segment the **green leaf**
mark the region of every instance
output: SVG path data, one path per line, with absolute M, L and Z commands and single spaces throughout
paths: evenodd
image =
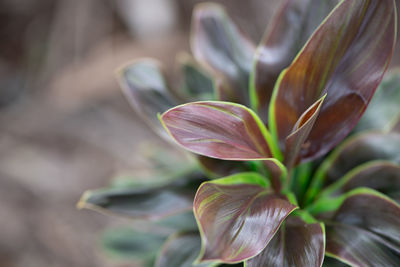
M 256 255 L 262 251 L 272 238 L 283 221 L 296 207 L 289 202 L 283 196 L 271 193 L 269 188 L 267 187 L 266 180 L 257 173 L 244 173 L 235 175 L 225 178 L 203 183 L 198 190 L 194 203 L 194 212 L 201 232 L 203 248 L 199 257 L 200 261 L 218 261 L 228 263 L 233 263 L 243 261 Z
M 399 105 L 400 101 L 400 69 L 397 69 L 386 74 L 383 79 L 367 109 L 356 128 L 357 131 L 361 131 L 371 129 L 376 129 L 380 130 L 385 129 L 391 129 L 396 123 L 400 121 L 400 109 Z
M 192 210 L 192 203 L 196 188 L 201 180 L 193 179 L 182 179 L 167 185 L 145 188 L 129 187 L 107 188 L 85 192 L 78 204 L 78 208 L 86 208 L 106 213 L 110 213 L 136 219 L 145 219 L 156 220 L 183 212 Z
M 243 35 L 226 13 L 222 6 L 212 3 L 203 3 L 197 5 L 194 10 L 192 25 L 191 40 L 191 48 L 195 58 L 200 63 L 211 73 L 214 73 L 216 77 L 220 76 L 227 82 L 233 96 L 233 98 L 228 99 L 224 98 L 219 100 L 228 100 L 248 104 L 248 90 L 249 76 L 252 66 L 253 55 L 255 50 L 255 46 L 248 38 Z
M 260 254 L 246 262 L 246 267 L 253 267 L 266 266 L 270 267 L 295 266 L 320 267 L 324 259 L 325 247 L 325 232 L 324 225 L 319 223 L 307 223 L 298 217 L 290 215 L 285 221 L 268 245 Z
M 200 264 L 194 264 L 194 262 L 201 249 L 201 240 L 200 236 L 198 232 L 184 232 L 175 234 L 168 238 L 167 242 L 164 245 L 161 252 L 158 257 L 155 267 L 168 267 L 172 266 L 187 267 L 203 267 L 212 266 L 213 264 L 206 263 Z
M 361 193 L 352 195 L 346 199 L 330 221 L 326 223 L 327 227 L 327 245 L 326 250 L 327 254 L 354 266 L 397 266 L 400 261 L 400 206 L 393 201 L 377 193 Z
M 310 143 L 304 143 L 308 137 L 316 120 L 321 109 L 322 104 L 326 96 L 326 95 L 321 98 L 304 112 L 294 126 L 293 130 L 290 134 L 286 139 L 285 146 L 285 165 L 289 170 L 300 160 L 299 154 L 302 148 L 306 147 L 310 145 Z
M 250 90 L 252 106 L 265 122 L 268 118 L 268 109 L 274 86 L 277 79 L 282 70 L 290 65 L 291 62 L 312 33 L 338 2 L 338 0 L 284 0 L 278 9 L 267 29 L 263 38 L 256 51 L 254 59 L 254 69 L 252 73 Z
M 276 147 L 272 140 L 270 135 L 264 125 L 254 112 L 244 106 L 232 103 L 213 101 L 195 102 L 178 106 L 169 110 L 162 115 L 160 119 L 171 136 L 181 145 L 188 150 L 195 153 L 209 157 L 227 160 L 266 160 L 271 158 L 272 156 L 279 157 L 280 152 Z
M 162 112 L 178 104 L 170 93 L 160 69 L 160 65 L 158 62 L 151 59 L 140 59 L 121 68 L 117 73 L 118 80 L 128 101 L 134 109 L 154 131 L 163 137 L 168 137 L 163 130 L 161 125 L 157 118 L 157 114 Z
M 150 233 L 146 233 L 138 232 L 130 228 L 118 228 L 114 229 L 109 229 L 102 234 L 101 239 L 101 246 L 108 255 L 112 257 L 123 259 L 128 259 L 130 260 L 135 259 L 148 260 L 155 256 L 167 238 L 168 237 L 162 234 Z
M 198 64 L 190 55 L 185 53 L 179 55 L 178 59 L 181 66 L 181 70 L 183 78 L 182 89 L 184 95 L 187 101 L 185 102 L 194 101 L 207 100 L 211 100 L 215 99 L 213 82 L 209 76 Z
M 363 113 L 381 80 L 388 66 L 393 53 L 396 33 L 396 16 L 394 0 L 367 0 L 363 1 L 343 0 L 331 13 L 314 33 L 293 62 L 280 76 L 273 94 L 270 115 L 269 125 L 272 133 L 276 134 L 282 146 L 293 127 L 303 112 L 323 95 L 328 93 L 323 106 L 307 141 L 311 145 L 302 151 L 302 160 L 311 160 L 325 154 L 346 136 L 348 135 Z

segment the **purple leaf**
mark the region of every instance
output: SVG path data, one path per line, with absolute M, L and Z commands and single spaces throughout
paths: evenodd
M 343 203 L 332 219 L 327 224 L 327 245 L 326 250 L 327 254 L 354 266 L 397 266 L 400 261 L 400 206 L 393 201 L 371 190 L 363 190 L 366 192 L 361 192 L 350 195 Z
M 186 267 L 190 267 L 194 266 L 193 262 L 195 261 L 197 256 L 200 251 L 201 247 L 201 240 L 200 236 L 198 232 L 185 232 L 183 233 L 178 233 L 171 236 L 164 245 L 158 257 L 155 267 L 168 267 L 173 266 Z M 205 267 L 211 265 L 206 263 L 202 263 L 204 264 L 194 265 L 197 267 Z
M 268 159 L 279 153 L 274 147 L 269 133 L 262 122 L 252 110 L 240 105 L 226 102 L 209 101 L 190 103 L 178 106 L 167 111 L 161 116 L 161 120 L 167 130 L 176 141 L 185 148 L 195 153 L 209 157 L 228 160 L 253 160 Z
M 338 0 L 283 0 L 265 33 L 264 37 L 257 49 L 254 58 L 255 66 L 250 88 L 252 106 L 265 122 L 268 118 L 268 109 L 274 86 L 279 75 L 283 69 L 289 66 L 291 62 L 312 33 L 338 2 Z
M 394 0 L 371 0 L 367 1 L 343 0 L 334 10 L 314 33 L 289 68 L 282 73 L 280 77 L 273 95 L 270 115 L 269 126 L 278 137 L 282 147 L 286 138 L 303 112 L 324 94 L 328 94 L 321 109 L 320 114 L 308 138 L 310 145 L 301 157 L 305 160 L 310 160 L 323 155 L 331 149 L 347 135 L 359 120 L 381 80 L 389 64 L 393 52 L 395 40 L 395 26 L 396 16 Z
M 143 118 L 146 123 L 162 137 L 168 137 L 166 134 L 157 118 L 157 114 L 163 112 L 177 104 L 167 87 L 166 83 L 160 68 L 160 64 L 156 61 L 149 59 L 142 59 L 121 68 L 118 72 L 118 79 L 125 95 L 131 105 L 138 114 Z
M 202 237 L 203 250 L 200 255 L 200 261 L 219 261 L 227 263 L 231 263 L 240 262 L 256 255 L 262 251 L 272 238 L 283 221 L 296 207 L 286 200 L 283 196 L 271 193 L 267 187 L 266 180 L 256 173 L 242 173 L 225 178 L 203 183 L 198 190 L 194 203 L 194 212 L 200 228 Z
M 248 90 L 249 76 L 252 66 L 255 47 L 253 43 L 246 37 L 239 30 L 227 14 L 222 6 L 212 3 L 203 3 L 196 6 L 193 14 L 191 44 L 192 51 L 196 59 L 206 68 L 217 76 L 221 76 L 229 83 L 228 85 L 232 91 L 235 99 L 224 99 L 222 100 L 239 101 L 248 105 Z
M 323 225 L 319 223 L 307 223 L 297 217 L 289 216 L 274 237 L 267 246 L 260 254 L 246 262 L 246 267 L 255 267 L 266 266 L 270 267 L 295 266 L 320 267 L 324 259 L 325 249 L 325 233 Z
M 306 150 L 311 143 L 304 143 L 308 137 L 311 130 L 316 120 L 321 109 L 322 104 L 326 96 L 326 95 L 321 98 L 303 113 L 295 124 L 294 128 L 290 134 L 286 139 L 285 148 L 285 166 L 290 170 L 299 159 L 299 153 L 301 149 Z

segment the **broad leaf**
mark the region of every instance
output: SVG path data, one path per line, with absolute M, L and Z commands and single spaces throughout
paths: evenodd
M 310 143 L 304 143 L 308 137 L 317 118 L 321 108 L 325 95 L 304 112 L 300 117 L 296 123 L 293 130 L 290 134 L 286 139 L 285 146 L 285 166 L 290 170 L 299 160 L 298 156 L 301 149 L 310 145 Z
M 400 163 L 400 134 L 392 133 L 386 134 L 378 132 L 374 133 L 369 133 L 361 134 L 350 139 L 346 142 L 326 160 L 326 165 L 322 167 L 321 171 L 326 170 L 326 176 L 325 180 L 330 183 L 344 176 L 349 171 L 363 163 L 374 160 L 389 160 L 396 163 Z
M 131 105 L 140 116 L 147 122 L 150 127 L 163 137 L 168 137 L 166 134 L 157 118 L 157 114 L 163 112 L 177 104 L 172 95 L 170 94 L 163 76 L 161 72 L 159 63 L 150 59 L 135 60 L 135 62 L 122 68 L 118 72 L 118 79 L 125 95 Z
M 358 124 L 356 128 L 357 131 L 362 131 L 368 129 L 377 129 L 379 130 L 392 128 L 396 123 L 400 121 L 400 71 L 398 68 L 397 70 L 387 73 L 382 81 L 370 103 L 366 111 Z
M 382 195 L 375 193 L 362 193 L 352 195 L 345 200 L 330 222 L 327 222 L 327 244 L 326 251 L 328 255 L 335 257 L 354 266 L 397 266 L 400 261 L 400 206 Z
M 244 104 L 248 104 L 248 92 L 249 74 L 251 70 L 255 47 L 249 39 L 243 35 L 226 13 L 222 6 L 212 3 L 203 3 L 196 6 L 194 11 L 192 25 L 191 48 L 196 59 L 206 68 L 217 76 L 223 76 L 227 81 L 234 95 L 234 99 L 221 99 L 230 101 L 239 100 Z
M 191 210 L 196 187 L 199 183 L 199 180 L 183 179 L 165 186 L 161 186 L 146 188 L 129 187 L 119 188 L 108 188 L 90 191 L 85 192 L 78 204 L 78 208 L 86 208 L 107 213 L 111 213 L 128 217 L 135 219 L 150 219 L 154 220 L 173 215 L 182 212 Z
M 209 157 L 228 160 L 253 160 L 268 159 L 280 152 L 275 148 L 269 133 L 261 121 L 253 111 L 241 105 L 225 102 L 210 101 L 206 102 L 198 102 L 190 103 L 178 106 L 167 111 L 161 116 L 161 120 L 167 130 L 176 141 L 185 148 L 195 153 Z
M 250 88 L 252 106 L 258 113 L 263 120 L 267 122 L 268 114 L 268 108 L 275 83 L 279 75 L 284 68 L 288 67 L 291 62 L 312 33 L 338 2 L 338 0 L 284 0 L 277 11 L 265 33 L 264 37 L 256 51 L 254 59 L 255 64 Z
M 306 203 L 309 203 L 318 194 L 321 187 L 325 184 L 330 184 L 341 178 L 354 168 L 364 163 L 375 160 L 388 160 L 396 163 L 400 163 L 400 134 L 394 133 L 367 132 L 351 137 L 329 155 L 316 172 L 311 185 L 306 195 Z
M 149 233 L 145 233 L 136 231 L 131 228 L 118 228 L 114 229 L 109 229 L 102 234 L 101 239 L 101 246 L 109 256 L 122 259 L 127 259 L 131 260 L 133 259 L 148 260 L 155 256 L 160 249 L 167 238 L 167 236 L 163 234 Z
M 213 100 L 214 98 L 214 87 L 213 82 L 207 73 L 197 64 L 193 58 L 186 54 L 180 54 L 178 59 L 180 62 L 183 79 L 182 87 L 183 93 L 185 97 L 188 101 Z
M 325 245 L 325 231 L 323 225 L 319 223 L 307 223 L 297 217 L 289 216 L 274 237 L 267 246 L 260 254 L 246 262 L 246 267 L 258 267 L 262 266 L 275 267 L 303 266 L 312 267 L 320 267 L 324 259 Z
M 392 56 L 395 39 L 395 25 L 396 17 L 394 0 L 367 0 L 363 1 L 343 0 L 333 11 L 314 33 L 289 68 L 282 73 L 274 91 L 270 114 L 269 126 L 278 137 L 282 147 L 286 138 L 303 112 L 323 95 L 328 93 L 323 106 L 308 139 L 310 146 L 301 150 L 301 156 L 303 160 L 310 160 L 323 155 L 344 138 L 358 121 L 363 113 L 381 80 Z
M 262 251 L 272 238 L 283 221 L 296 207 L 286 200 L 283 196 L 271 193 L 263 177 L 255 173 L 242 173 L 225 178 L 203 183 L 198 190 L 194 203 L 194 211 L 202 236 L 203 249 L 200 255 L 200 261 L 213 261 L 217 260 L 222 262 L 231 263 L 239 262 L 255 256 Z
M 179 233 L 171 236 L 164 245 L 158 257 L 155 267 L 171 267 L 169 266 L 190 267 L 195 266 L 200 267 L 204 267 L 212 265 L 208 263 L 199 264 L 197 265 L 193 263 L 198 255 L 201 249 L 201 240 L 200 236 L 198 232 L 185 232 L 183 233 Z
M 387 161 L 373 161 L 361 165 L 348 173 L 342 178 L 324 190 L 321 196 L 339 195 L 350 191 L 359 187 L 368 187 L 383 193 L 397 200 L 400 200 L 400 165 Z

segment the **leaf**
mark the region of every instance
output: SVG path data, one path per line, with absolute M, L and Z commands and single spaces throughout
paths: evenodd
M 194 10 L 192 23 L 191 48 L 195 58 L 200 63 L 208 70 L 218 76 L 222 76 L 229 82 L 229 86 L 232 88 L 236 99 L 222 99 L 231 101 L 238 100 L 245 104 L 248 104 L 248 92 L 249 74 L 251 70 L 255 46 L 248 38 L 243 35 L 226 13 L 222 6 L 212 3 L 203 3 L 197 5 Z
M 192 179 L 182 179 L 168 185 L 146 188 L 127 187 L 123 188 L 108 188 L 90 191 L 85 192 L 78 204 L 78 208 L 85 208 L 108 213 L 109 212 L 119 215 L 135 219 L 144 219 L 155 220 L 187 211 L 191 210 L 196 187 L 200 182 Z
M 400 70 L 398 69 L 386 74 L 377 90 L 368 107 L 366 111 L 358 124 L 356 128 L 357 131 L 361 131 L 371 129 L 389 129 L 398 122 L 400 121 L 400 110 L 399 106 L 400 100 Z
M 105 252 L 112 257 L 124 259 L 135 259 L 148 260 L 155 256 L 160 249 L 167 238 L 168 237 L 162 234 L 152 233 L 146 233 L 138 232 L 130 228 L 116 228 L 114 229 L 109 229 L 102 234 L 101 239 L 101 245 Z
M 304 111 L 323 95 L 328 93 L 323 106 L 307 141 L 311 145 L 300 153 L 303 160 L 311 160 L 325 154 L 348 134 L 358 121 L 363 113 L 381 80 L 389 64 L 393 51 L 395 40 L 395 25 L 396 17 L 394 0 L 367 0 L 363 1 L 343 0 L 333 11 L 314 33 L 293 62 L 280 76 L 273 94 L 270 115 L 269 125 L 272 133 L 277 135 L 282 146 L 294 125 Z
M 200 251 L 201 247 L 201 240 L 200 236 L 198 232 L 183 232 L 171 236 L 164 245 L 161 252 L 158 257 L 155 267 L 168 267 L 173 266 L 186 267 L 190 267 L 194 266 L 203 267 L 210 266 L 209 263 L 198 264 L 198 265 L 193 264 L 196 258 Z
M 400 134 L 394 133 L 367 132 L 351 137 L 344 142 L 328 156 L 317 170 L 314 177 L 311 185 L 306 195 L 306 203 L 309 203 L 319 192 L 322 186 L 330 184 L 336 181 L 345 175 L 354 168 L 366 162 L 377 160 L 387 160 L 396 163 L 400 163 Z
M 285 166 L 290 170 L 299 160 L 298 156 L 301 149 L 310 145 L 309 143 L 304 143 L 308 137 L 310 132 L 312 129 L 319 113 L 323 102 L 326 96 L 326 95 L 321 98 L 304 112 L 296 123 L 293 130 L 290 134 L 286 139 L 285 148 Z
M 266 180 L 257 173 L 243 173 L 204 183 L 199 188 L 194 201 L 194 212 L 201 232 L 203 248 L 199 258 L 202 261 L 219 261 L 227 263 L 233 263 L 243 261 L 256 255 L 262 251 L 274 235 L 283 221 L 296 207 L 289 202 L 283 196 L 271 193 L 266 183 Z
M 214 178 L 218 178 L 240 172 L 250 171 L 249 170 L 245 165 L 238 162 L 229 161 L 225 160 L 221 160 L 213 158 L 202 156 L 198 156 L 197 158 L 200 166 L 202 170 L 206 173 L 208 177 Z
M 391 200 L 377 193 L 361 193 L 352 195 L 345 200 L 334 216 L 331 222 L 327 223 L 327 245 L 326 250 L 327 254 L 354 266 L 397 266 L 400 261 L 400 206 Z
M 194 102 L 178 106 L 169 110 L 162 115 L 160 119 L 171 136 L 181 145 L 189 151 L 205 156 L 219 159 L 230 160 L 266 160 L 279 153 L 275 147 L 272 141 L 269 133 L 261 121 L 253 111 L 241 105 L 226 102 L 210 101 L 205 102 Z
M 373 161 L 361 165 L 353 169 L 335 183 L 328 187 L 322 192 L 322 196 L 339 195 L 350 191 L 358 187 L 368 187 L 383 193 L 395 199 L 400 201 L 400 165 L 387 161 Z
M 260 254 L 246 262 L 246 267 L 252 267 L 267 266 L 269 267 L 294 266 L 320 267 L 324 259 L 325 245 L 325 231 L 322 223 L 308 223 L 297 217 L 289 216 L 270 242 L 264 250 Z
M 279 75 L 283 69 L 289 66 L 291 62 L 312 33 L 338 2 L 338 0 L 284 0 L 278 9 L 267 29 L 263 38 L 256 51 L 254 59 L 254 70 L 251 78 L 250 97 L 253 109 L 257 110 L 263 121 L 267 121 L 268 117 L 268 108 L 275 83 Z
M 326 176 L 325 180 L 330 183 L 344 176 L 348 172 L 361 164 L 374 160 L 388 160 L 396 163 L 400 163 L 400 135 L 395 133 L 389 133 L 387 134 L 375 132 L 361 134 L 350 139 L 339 148 L 332 156 L 327 159 L 326 172 Z
M 213 82 L 209 76 L 195 61 L 191 56 L 185 53 L 179 55 L 178 59 L 180 62 L 183 79 L 182 87 L 184 94 L 185 98 L 189 101 L 212 100 L 214 99 L 214 89 Z
M 148 59 L 141 59 L 123 67 L 117 72 L 119 82 L 127 99 L 136 112 L 138 113 L 151 128 L 164 138 L 168 137 L 166 134 L 157 118 L 157 114 L 162 112 L 178 104 L 170 93 L 160 69 L 160 64 L 154 60 Z

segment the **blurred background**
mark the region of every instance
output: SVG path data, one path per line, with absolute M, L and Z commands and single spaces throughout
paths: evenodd
M 0 219 L 0 267 L 87 266 L 134 266 L 133 263 L 110 259 L 102 254 L 98 246 L 99 233 L 106 227 L 126 223 L 123 219 L 105 216 L 88 210 L 78 211 L 75 206 L 84 190 L 105 186 L 110 178 L 117 174 L 139 172 L 149 165 L 140 153 L 141 144 L 151 142 L 167 147 L 137 117 L 124 99 L 114 76 L 115 69 L 133 59 L 141 57 L 154 57 L 162 62 L 173 85 L 179 81 L 175 54 L 181 51 L 189 51 L 189 41 L 190 19 L 193 6 L 201 1 L 187 0 L 0 0 Z M 268 22 L 280 1 L 272 0 L 223 0 L 214 2 L 223 3 L 237 24 L 255 41 L 259 41 Z M 400 61 L 398 46 L 392 64 L 397 65 Z

